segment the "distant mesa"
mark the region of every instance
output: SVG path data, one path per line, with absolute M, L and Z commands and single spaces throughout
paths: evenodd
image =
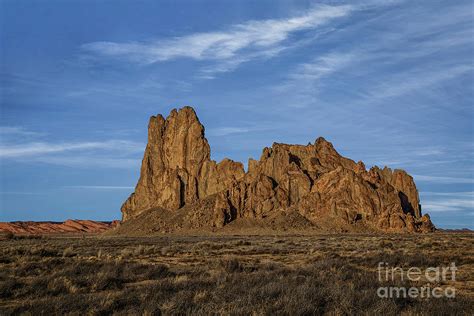
M 104 222 L 88 220 L 72 220 L 70 219 L 63 222 L 59 222 L 45 221 L 41 222 L 27 221 L 5 222 L 0 222 L 0 232 L 18 234 L 28 234 L 35 235 L 61 233 L 101 233 L 106 231 L 119 225 L 119 221 Z
M 338 231 L 429 232 L 435 229 L 428 215 L 422 215 L 418 192 L 412 177 L 403 170 L 373 167 L 367 171 L 364 164 L 341 156 L 328 141 L 321 137 L 306 146 L 275 143 L 270 147 L 265 147 L 259 160 L 249 159 L 246 173 L 242 163 L 226 159 L 218 163 L 210 159 L 210 147 L 205 135 L 205 130 L 192 107 L 186 106 L 179 110 L 173 109 L 166 119 L 161 115 L 151 116 L 148 128 L 148 141 L 143 158 L 139 180 L 135 190 L 122 206 L 123 224 L 116 229 L 116 233 L 144 233 L 198 230 L 242 229 L 246 227 L 277 230 L 290 230 L 313 229 L 327 231 Z

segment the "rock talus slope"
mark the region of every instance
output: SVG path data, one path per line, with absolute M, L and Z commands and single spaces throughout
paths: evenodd
M 210 147 L 204 135 L 204 128 L 191 107 L 185 107 L 179 110 L 173 110 L 166 119 L 160 115 L 151 117 L 148 132 L 148 142 L 142 163 L 140 177 L 135 191 L 122 206 L 124 229 L 133 221 L 146 223 L 149 231 L 168 231 L 197 228 L 219 228 L 247 220 L 263 223 L 285 222 L 285 218 L 298 219 L 294 221 L 329 229 L 337 228 L 345 232 L 354 229 L 403 232 L 428 232 L 435 229 L 428 215 L 422 215 L 418 192 L 412 177 L 402 170 L 373 167 L 368 171 L 362 162 L 357 163 L 340 155 L 328 141 L 321 137 L 306 146 L 274 143 L 271 147 L 264 148 L 259 160 L 249 159 L 247 173 L 241 163 L 226 159 L 218 163 L 210 159 Z

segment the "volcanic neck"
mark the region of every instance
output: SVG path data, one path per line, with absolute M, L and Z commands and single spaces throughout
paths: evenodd
M 338 154 L 331 143 L 320 137 L 312 144 L 304 145 L 273 144 L 271 148 L 264 148 L 260 160 L 249 159 L 247 174 L 244 170 L 242 163 L 226 159 L 218 163 L 210 159 L 210 147 L 204 133 L 204 128 L 192 107 L 184 107 L 178 111 L 174 109 L 166 119 L 160 115 L 151 117 L 148 128 L 148 141 L 142 163 L 140 177 L 135 190 L 122 206 L 123 221 L 127 221 L 152 208 L 175 210 L 188 206 L 211 197 L 215 200 L 213 208 L 208 210 L 213 216 L 212 226 L 221 227 L 239 218 L 263 219 L 274 212 L 289 210 L 296 211 L 315 224 L 325 219 L 338 221 L 350 225 L 361 223 L 378 230 L 391 231 L 430 231 L 434 229 L 428 215 L 422 216 L 417 189 L 412 177 L 402 170 L 380 169 L 376 166 L 367 171 L 362 161 L 357 163 Z
M 204 135 L 204 127 L 199 121 L 192 107 L 185 107 L 177 111 L 175 108 L 165 120 L 161 115 L 151 117 L 148 128 L 148 141 L 142 163 L 140 177 L 134 193 L 129 197 L 122 207 L 122 212 L 124 221 L 136 216 L 145 210 L 154 207 L 160 207 L 168 209 L 176 209 L 195 202 L 208 196 L 223 190 L 234 181 L 243 177 L 245 173 L 241 163 L 226 159 L 218 164 L 210 158 L 210 147 Z

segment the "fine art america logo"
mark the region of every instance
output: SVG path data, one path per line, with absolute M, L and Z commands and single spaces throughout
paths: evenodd
M 438 286 L 441 282 L 451 281 L 455 281 L 457 268 L 454 262 L 447 266 L 431 267 L 424 269 L 417 267 L 403 268 L 390 266 L 385 262 L 379 262 L 377 271 L 379 282 L 392 282 L 399 281 L 403 282 L 408 281 L 425 283 L 420 287 L 395 286 L 379 287 L 376 294 L 381 298 L 440 298 L 444 297 L 451 298 L 455 298 L 455 288 L 450 286 L 442 288 Z

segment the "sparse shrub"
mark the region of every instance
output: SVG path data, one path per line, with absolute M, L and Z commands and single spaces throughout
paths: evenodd
M 127 263 L 120 266 L 124 269 L 121 271 L 124 279 L 128 281 L 148 280 L 155 279 L 159 279 L 173 275 L 169 270 L 167 266 L 162 264 L 145 264 L 131 263 Z
M 72 257 L 76 255 L 76 253 L 74 251 L 73 247 L 68 247 L 64 249 L 63 254 L 63 258 L 70 257 Z
M 145 247 L 144 249 L 143 245 L 139 245 L 134 251 L 134 255 L 143 255 L 145 251 Z
M 58 255 L 58 252 L 54 249 L 50 248 L 46 246 L 39 246 L 31 248 L 29 251 L 26 251 L 30 253 L 29 254 L 42 257 L 54 257 Z
M 250 241 L 242 240 L 238 240 L 233 243 L 236 246 L 247 246 L 251 245 L 251 242 Z
M 209 249 L 214 250 L 219 250 L 227 247 L 226 246 L 224 243 L 213 243 L 215 242 L 211 243 L 210 242 Z
M 42 271 L 46 267 L 38 262 L 26 262 L 20 264 L 15 268 L 14 273 L 17 276 L 22 277 L 29 276 L 29 277 L 41 275 Z
M 94 284 L 93 285 L 92 289 L 97 291 L 110 290 L 114 290 L 121 289 L 123 284 L 124 284 L 124 280 L 123 280 L 118 277 L 110 275 L 105 274 L 103 275 L 99 275 Z
M 35 278 L 31 284 L 25 289 L 27 293 L 34 297 L 43 296 L 45 296 L 45 294 L 48 294 L 47 287 L 48 289 L 48 279 L 46 278 Z
M 225 259 L 222 259 L 220 262 L 220 266 L 228 273 L 233 273 L 242 271 L 242 267 L 239 261 L 235 258 L 229 258 Z
M 150 247 L 145 247 L 144 252 L 144 254 L 150 255 L 151 254 L 155 254 L 157 249 L 155 246 L 148 246 Z
M 66 277 L 60 277 L 56 278 L 53 278 L 49 281 L 47 286 L 48 292 L 49 294 L 54 295 L 61 295 L 66 294 L 68 293 L 73 294 L 78 292 L 78 288 L 74 283 L 73 281 Z
M 380 248 L 385 249 L 393 249 L 393 243 L 387 240 L 381 240 L 379 244 Z
M 274 262 L 266 262 L 258 266 L 259 269 L 265 271 L 274 271 L 282 268 L 282 265 Z
M 123 258 L 127 258 L 131 257 L 134 253 L 134 251 L 130 249 L 126 248 L 122 249 L 120 253 Z
M 177 251 L 176 251 L 175 247 L 170 246 L 166 246 L 161 249 L 161 255 L 166 256 L 173 256 L 175 255 Z
M 95 278 L 92 287 L 94 290 L 99 291 L 117 289 L 121 289 L 125 281 L 122 274 L 123 269 L 120 265 L 113 263 L 115 264 L 110 264 L 104 265 Z
M 8 264 L 12 262 L 13 261 L 12 258 L 7 255 L 0 255 L 0 264 Z
M 146 271 L 145 275 L 146 279 L 158 279 L 170 276 L 174 274 L 175 273 L 170 272 L 168 267 L 162 264 L 158 264 L 154 265 L 148 265 L 148 269 Z
M 13 278 L 7 278 L 9 279 L 0 282 L 0 298 L 4 299 L 9 298 L 13 295 L 15 290 L 19 289 L 22 285 L 22 283 Z

